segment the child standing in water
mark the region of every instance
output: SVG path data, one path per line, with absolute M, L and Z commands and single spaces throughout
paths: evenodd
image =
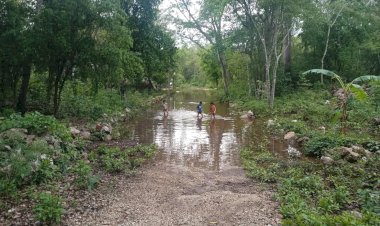
M 197 117 L 198 117 L 198 119 L 200 114 L 202 119 L 203 117 L 202 102 L 201 100 L 197 106 L 197 114 L 198 112 Z
M 209 114 L 211 115 L 211 119 L 215 120 L 213 119 L 215 119 L 216 110 L 216 106 L 212 101 L 210 104 Z
M 168 115 L 168 103 L 167 105 L 166 100 L 163 100 L 162 107 L 163 107 L 164 117 L 167 117 Z

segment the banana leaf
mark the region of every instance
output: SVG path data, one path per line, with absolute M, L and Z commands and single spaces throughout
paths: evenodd
M 321 74 L 332 77 L 333 78 L 335 78 L 340 77 L 338 75 L 331 71 L 324 69 L 313 69 L 306 71 L 301 74 L 305 74 L 303 75 L 311 73 Z
M 357 78 L 356 78 L 351 82 L 354 83 L 364 82 L 373 81 L 380 81 L 380 76 L 368 75 L 364 75 L 366 76 L 361 76 Z
M 363 89 L 362 87 L 356 84 L 354 84 L 350 83 L 348 86 L 350 91 L 354 94 L 356 99 L 360 101 L 366 100 L 368 96 L 367 95 L 367 94 Z

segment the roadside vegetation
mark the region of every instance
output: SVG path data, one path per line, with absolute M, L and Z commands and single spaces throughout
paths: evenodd
M 51 116 L 45 116 L 37 112 L 28 113 L 23 117 L 17 114 L 13 114 L 8 118 L 2 121 L 0 128 L 0 198 L 1 219 L 5 222 L 20 221 L 32 223 L 37 221 L 49 224 L 59 224 L 66 210 L 73 207 L 75 200 L 64 200 L 72 194 L 75 198 L 81 190 L 91 192 L 105 179 L 115 174 L 131 175 L 143 162 L 152 157 L 156 146 L 126 145 L 119 147 L 107 143 L 96 146 L 91 146 L 91 142 L 96 142 L 99 138 L 94 130 L 90 138 L 86 139 L 79 134 L 75 135 L 68 127 Z M 24 214 L 22 216 L 14 215 L 15 212 Z M 29 215 L 31 209 L 34 215 Z
M 169 83 L 175 48 L 174 41 L 164 27 L 157 23 L 159 1 L 100 1 L 74 0 L 62 1 L 6 0 L 0 2 L 0 217 L 0 222 L 8 225 L 15 224 L 28 224 L 59 225 L 74 211 L 84 211 L 86 207 L 78 208 L 79 199 L 85 205 L 92 193 L 98 199 L 103 194 L 97 194 L 97 190 L 114 183 L 118 177 L 127 177 L 133 174 L 147 159 L 151 158 L 157 148 L 153 145 L 137 145 L 122 127 L 140 112 L 161 100 L 163 94 L 158 90 Z M 139 15 L 150 15 L 143 18 Z
M 380 134 L 380 126 L 375 119 L 378 113 L 374 104 L 376 96 L 369 96 L 366 102 L 350 101 L 347 122 L 342 123 L 338 105 L 340 98 L 318 88 L 312 90 L 301 90 L 295 93 L 279 98 L 275 108 L 269 112 L 264 108 L 262 103 L 255 101 L 240 102 L 244 109 L 251 109 L 256 112 L 259 118 L 269 120 L 265 130 L 267 135 L 262 141 L 252 137 L 254 144 L 243 149 L 241 153 L 243 164 L 249 176 L 256 180 L 274 185 L 277 189 L 277 198 L 280 203 L 280 210 L 283 217 L 283 225 L 380 225 L 380 193 L 379 189 L 380 149 L 380 142 L 378 138 Z M 301 153 L 301 158 L 284 158 L 270 151 L 270 143 L 273 136 L 282 139 L 286 133 L 293 131 L 296 135 L 291 145 L 296 145 Z M 341 131 L 343 125 L 346 131 Z

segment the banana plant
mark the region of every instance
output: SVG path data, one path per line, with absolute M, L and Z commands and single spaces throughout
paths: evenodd
M 342 124 L 345 124 L 348 118 L 348 110 L 347 112 L 348 101 L 351 93 L 352 94 L 353 94 L 356 99 L 360 101 L 366 100 L 367 98 L 367 94 L 360 85 L 356 84 L 359 83 L 373 81 L 380 81 L 380 76 L 369 75 L 361 76 L 348 83 L 345 83 L 340 76 L 331 71 L 323 69 L 312 69 L 307 71 L 306 70 L 303 74 L 307 74 L 314 73 L 318 75 L 322 74 L 332 78 L 338 81 L 343 91 L 343 94 L 339 97 L 340 103 L 339 102 L 339 107 L 341 110 L 341 117 L 340 117 Z

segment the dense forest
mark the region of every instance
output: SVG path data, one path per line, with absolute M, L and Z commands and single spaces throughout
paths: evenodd
M 331 83 L 325 76 L 302 75 L 302 71 L 314 68 L 327 69 L 339 74 L 346 83 L 362 75 L 376 75 L 380 74 L 379 41 L 379 7 L 377 1 L 309 1 L 305 0 L 287 1 L 207 1 L 195 2 L 184 0 L 166 3 L 160 15 L 158 9 L 160 1 L 31 1 L 2 1 L 1 10 L 1 108 L 9 107 L 25 113 L 27 108 L 41 110 L 57 115 L 67 83 L 72 84 L 74 93 L 79 83 L 89 84 L 94 95 L 100 88 L 116 89 L 123 94 L 126 90 L 152 88 L 167 84 L 174 79 L 179 83 L 188 83 L 192 80 L 199 85 L 222 86 L 226 97 L 239 98 L 244 96 L 266 101 L 273 107 L 275 97 L 299 88 L 309 87 L 316 83 Z M 176 52 L 174 37 L 182 47 Z
M 68 83 L 72 84 L 72 92 L 76 93 L 76 88 L 84 84 L 89 85 L 94 95 L 101 89 L 115 89 L 123 95 L 128 87 L 139 88 L 148 88 L 165 83 L 174 65 L 175 46 L 173 40 L 165 29 L 157 23 L 159 1 L 93 1 L 89 0 L 79 1 L 33 1 L 7 1 L 1 1 L 1 84 L 1 95 L 0 106 L 12 108 L 23 113 L 30 109 L 42 110 L 47 113 L 57 115 L 60 107 L 63 93 Z
M 71 195 L 64 191 L 56 192 L 50 187 L 58 187 L 67 182 L 67 174 L 73 178 L 69 184 L 84 190 L 92 190 L 99 183 L 99 172 L 122 173 L 133 170 L 154 154 L 155 146 L 118 147 L 92 146 L 87 141 L 108 141 L 121 137 L 117 122 L 131 120 L 140 111 L 156 104 L 168 95 L 167 89 L 186 89 L 195 86 L 217 90 L 220 103 L 228 102 L 239 111 L 252 110 L 257 118 L 268 120 L 267 126 L 262 129 L 269 137 L 242 149 L 241 154 L 243 165 L 249 176 L 258 181 L 276 185 L 283 225 L 380 225 L 380 164 L 380 3 L 375 0 L 115 0 L 1 0 L 0 5 L 0 211 L 0 219 L 12 222 L 11 212 L 6 211 L 27 198 L 33 207 L 34 219 L 47 224 L 59 224 L 64 213 L 62 199 Z M 270 137 L 282 137 L 286 140 L 292 140 L 298 144 L 303 155 L 313 158 L 314 162 L 285 162 L 270 153 L 266 148 Z M 38 191 L 31 196 L 30 189 Z

